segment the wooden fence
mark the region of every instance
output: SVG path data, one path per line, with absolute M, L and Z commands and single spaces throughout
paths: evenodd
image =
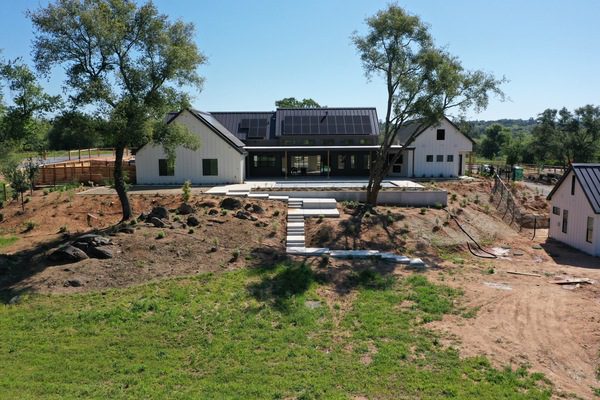
M 70 183 L 82 183 L 86 184 L 92 182 L 95 184 L 105 184 L 112 181 L 114 170 L 114 161 L 90 160 L 84 161 L 74 161 L 41 166 L 35 180 L 35 185 L 40 186 Z M 136 177 L 135 165 L 131 165 L 127 162 L 123 162 L 123 171 L 129 183 L 135 183 Z

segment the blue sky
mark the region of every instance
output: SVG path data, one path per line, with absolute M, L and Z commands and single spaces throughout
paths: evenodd
M 156 0 L 155 4 L 164 14 L 196 24 L 196 42 L 210 62 L 199 70 L 206 80 L 203 92 L 195 94 L 194 107 L 205 110 L 272 110 L 275 100 L 285 97 L 310 97 L 326 106 L 376 106 L 380 117 L 384 115 L 386 98 L 382 81 L 376 78 L 367 83 L 358 57 L 349 37 L 354 30 L 365 31 L 364 19 L 385 7 L 388 1 L 378 0 L 257 0 L 253 1 L 215 0 Z M 600 2 L 595 0 L 514 0 L 492 1 L 470 0 L 403 0 L 398 4 L 428 23 L 436 42 L 460 58 L 467 69 L 481 69 L 510 79 L 503 87 L 510 100 L 505 102 L 492 101 L 487 110 L 479 114 L 469 113 L 468 117 L 475 119 L 523 118 L 535 116 L 546 108 L 568 107 L 573 108 L 587 104 L 599 104 L 600 82 L 600 25 L 597 21 L 600 10 Z M 0 47 L 5 58 L 21 57 L 30 62 L 32 29 L 24 11 L 46 4 L 46 0 L 3 0 L 0 4 Z M 53 94 L 60 93 L 63 75 L 59 72 L 43 85 Z

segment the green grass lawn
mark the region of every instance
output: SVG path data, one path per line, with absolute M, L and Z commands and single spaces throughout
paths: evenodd
M 0 398 L 39 399 L 89 398 L 272 399 L 343 399 L 361 395 L 381 399 L 417 398 L 550 399 L 550 388 L 541 375 L 528 373 L 524 368 L 496 370 L 483 358 L 460 359 L 456 350 L 442 347 L 438 335 L 423 327 L 424 322 L 440 318 L 445 313 L 454 312 L 453 300 L 461 294 L 452 289 L 434 285 L 418 274 L 399 281 L 370 272 L 355 275 L 349 282 L 359 291 L 350 308 L 335 304 L 329 308 L 316 292 L 324 278 L 301 264 L 258 270 L 247 270 L 171 280 L 126 289 L 79 295 L 24 297 L 18 305 L 0 305 Z M 321 301 L 321 307 L 306 307 L 307 300 Z M 371 363 L 360 361 L 371 351 Z

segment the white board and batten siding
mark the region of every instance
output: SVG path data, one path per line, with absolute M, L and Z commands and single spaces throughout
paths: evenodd
M 460 171 L 464 176 L 468 154 L 473 150 L 473 143 L 452 124 L 445 117 L 438 125 L 430 127 L 418 136 L 410 145 L 414 147 L 414 169 L 413 176 L 418 178 L 435 177 L 457 177 L 459 174 L 459 166 L 460 155 L 462 155 L 462 167 Z M 438 129 L 445 129 L 444 140 L 437 140 L 437 133 Z M 433 156 L 433 161 L 427 161 L 427 155 Z M 442 156 L 442 161 L 438 161 L 438 156 Z M 450 162 L 448 156 L 452 156 Z
M 200 138 L 200 148 L 195 151 L 180 147 L 176 148 L 176 157 L 173 176 L 160 176 L 159 171 L 159 159 L 165 159 L 166 155 L 162 146 L 148 144 L 142 147 L 136 154 L 136 175 L 138 184 L 181 184 L 187 180 L 199 185 L 206 184 L 243 183 L 245 163 L 243 155 L 206 125 L 188 111 L 184 110 L 170 123 L 180 123 L 185 125 L 191 132 Z M 218 159 L 217 175 L 207 176 L 203 174 L 203 159 Z
M 591 255 L 600 256 L 600 215 L 595 214 L 582 188 L 576 178 L 574 194 L 571 194 L 571 184 L 574 173 L 572 169 L 553 194 L 551 200 L 549 237 L 569 245 L 575 248 Z M 591 216 L 594 220 L 592 239 L 591 243 L 586 240 L 587 228 L 587 218 Z M 563 217 L 565 209 L 568 211 L 567 222 L 567 232 L 563 233 Z M 558 215 L 554 213 L 558 210 Z

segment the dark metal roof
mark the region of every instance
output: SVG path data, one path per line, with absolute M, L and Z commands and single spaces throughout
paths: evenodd
M 553 195 L 561 185 L 569 174 L 570 171 L 573 171 L 587 199 L 595 214 L 600 214 L 600 164 L 581 164 L 577 163 L 572 165 L 563 175 L 549 194 L 547 199 L 551 200 Z
M 266 120 L 266 135 L 263 137 L 255 137 L 259 139 L 269 139 L 274 137 L 275 127 L 274 121 L 275 119 L 275 112 L 271 111 L 272 112 L 209 112 L 213 116 L 234 135 L 241 140 L 252 139 L 253 137 L 248 135 L 248 134 L 243 127 L 243 120 Z
M 192 109 L 188 109 L 194 116 L 202 121 L 216 133 L 219 135 L 227 142 L 239 152 L 243 154 L 244 152 L 243 148 L 245 144 L 240 140 L 228 130 L 216 119 L 212 115 L 208 113 L 197 110 Z M 172 121 L 177 117 L 175 117 L 170 120 Z
M 374 108 L 311 108 L 299 109 L 281 108 L 276 110 L 276 123 L 275 132 L 276 136 L 289 135 L 317 135 L 321 134 L 336 135 L 370 135 L 377 136 L 379 133 L 379 126 L 376 109 Z

